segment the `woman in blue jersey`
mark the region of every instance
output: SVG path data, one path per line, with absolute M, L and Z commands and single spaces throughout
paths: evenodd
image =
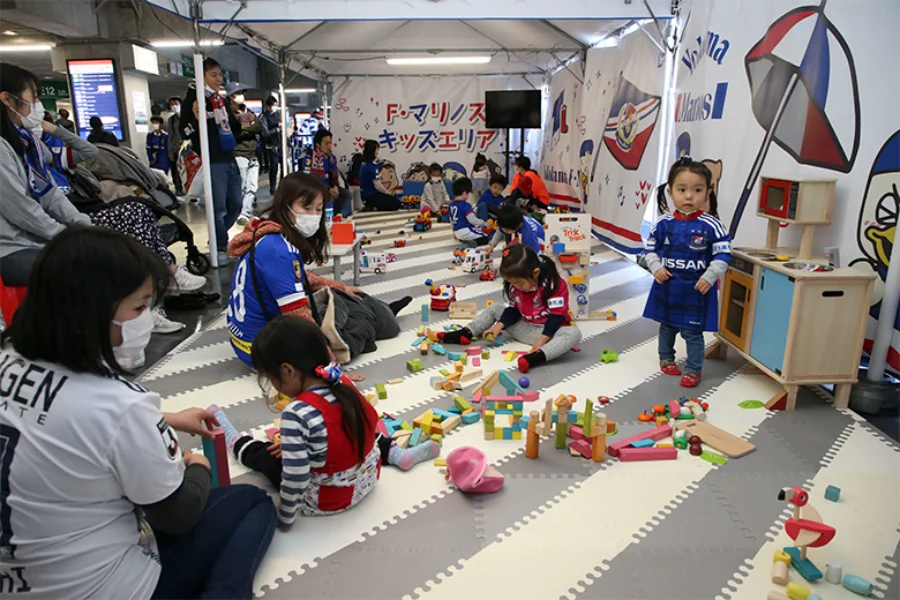
M 668 176 L 668 191 L 677 209 L 670 215 L 663 185 L 658 190 L 660 217 L 654 225 L 646 244 L 646 263 L 655 280 L 643 315 L 660 323 L 659 344 L 660 370 L 667 375 L 678 376 L 683 373 L 675 363 L 674 339 L 679 332 L 687 345 L 687 357 L 680 386 L 695 387 L 700 383 L 705 349 L 703 331 L 717 331 L 718 317 L 718 299 L 714 287 L 718 279 L 723 276 L 731 257 L 731 240 L 724 225 L 711 214 L 716 208 L 711 172 L 705 165 L 684 157 L 673 165 Z
M 379 177 L 380 166 L 375 162 L 380 153 L 380 146 L 376 140 L 367 140 L 364 145 L 363 152 L 363 163 L 360 168 L 359 177 L 360 192 L 366 210 L 387 211 L 395 211 L 400 209 L 401 205 L 400 200 L 394 196 L 390 195 L 381 183 Z
M 361 300 L 359 287 L 346 285 L 306 271 L 305 264 L 324 263 L 327 259 L 328 234 L 325 227 L 324 200 L 330 192 L 321 180 L 309 174 L 295 173 L 284 178 L 278 187 L 271 209 L 260 219 L 253 219 L 241 233 L 232 240 L 228 248 L 230 256 L 238 261 L 233 277 L 227 319 L 232 345 L 238 358 L 253 369 L 251 350 L 253 341 L 262 328 L 278 314 L 292 314 L 316 322 L 310 301 L 310 294 L 326 287 Z M 395 315 L 412 300 L 410 296 L 389 305 L 391 314 Z M 363 377 L 347 375 L 351 380 L 361 381 Z

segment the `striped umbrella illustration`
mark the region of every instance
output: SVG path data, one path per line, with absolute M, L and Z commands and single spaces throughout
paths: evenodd
M 825 0 L 820 5 L 795 8 L 772 23 L 765 34 L 750 50 L 745 58 L 745 67 L 750 84 L 753 116 L 766 132 L 735 210 L 729 231 L 734 236 L 771 144 L 776 143 L 798 163 L 845 173 L 852 169 L 859 146 L 860 110 L 857 77 L 852 55 L 844 38 L 824 13 Z

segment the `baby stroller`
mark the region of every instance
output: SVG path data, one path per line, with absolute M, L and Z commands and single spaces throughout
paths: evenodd
M 69 198 L 79 211 L 87 213 L 124 202 L 137 202 L 148 206 L 159 219 L 165 218 L 169 221 L 160 224 L 160 234 L 167 247 L 181 241 L 187 245 L 186 267 L 192 274 L 204 276 L 210 269 L 210 259 L 200 252 L 194 242 L 193 231 L 174 213 L 180 206 L 180 202 L 169 188 L 168 183 L 162 175 L 156 173 L 146 165 L 128 148 L 97 144 L 98 155 L 82 163 L 69 173 L 71 188 Z M 109 200 L 104 200 L 107 182 L 113 182 L 112 187 L 126 186 L 131 192 Z

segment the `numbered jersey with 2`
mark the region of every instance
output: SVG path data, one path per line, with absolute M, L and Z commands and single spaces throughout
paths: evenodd
M 73 372 L 49 363 L 28 361 L 8 348 L 0 351 L 0 569 L 3 598 L 150 598 L 162 569 L 153 532 L 135 505 L 151 505 L 168 497 L 180 487 L 185 469 L 176 434 L 166 423 L 160 410 L 160 396 L 110 373 L 107 377 Z
M 302 255 L 282 235 L 273 233 L 257 239 L 254 252 L 247 252 L 240 260 L 235 269 L 232 282 L 232 290 L 227 311 L 227 324 L 232 345 L 238 357 L 248 366 L 253 367 L 250 355 L 253 340 L 270 319 L 279 314 L 307 306 L 308 300 L 305 290 L 306 276 Z M 251 259 L 255 261 L 256 275 L 260 288 L 257 294 L 250 267 Z

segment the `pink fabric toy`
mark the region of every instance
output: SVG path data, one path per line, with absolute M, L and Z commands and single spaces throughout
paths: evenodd
M 446 457 L 447 465 L 447 472 L 445 479 L 451 480 L 462 492 L 481 493 L 492 493 L 497 491 L 503 486 L 504 476 L 492 467 L 488 465 L 485 454 L 476 448 L 472 447 L 462 447 L 454 450 Z

